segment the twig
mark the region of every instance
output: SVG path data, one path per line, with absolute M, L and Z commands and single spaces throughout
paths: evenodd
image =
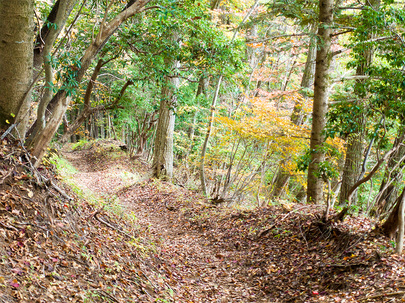
M 4 228 L 5 229 L 15 231 L 19 232 L 18 231 L 18 229 L 13 226 L 8 226 L 0 222 L 0 226 Z
M 256 236 L 255 239 L 256 240 L 260 238 L 269 233 L 271 229 L 273 229 L 276 225 L 277 224 L 283 221 L 292 213 L 296 212 L 305 208 L 309 207 L 311 205 L 307 205 L 300 207 L 287 213 L 282 219 L 272 225 L 268 228 L 259 232 Z
M 6 178 L 10 176 L 13 170 L 12 168 L 2 179 L 1 177 L 0 184 L 3 184 Z
M 301 225 L 300 223 L 299 227 L 301 235 L 303 238 L 307 247 L 308 249 L 309 247 L 306 237 L 305 236 L 305 235 L 302 230 Z
M 88 221 L 93 217 L 100 213 L 100 212 L 104 210 L 105 205 L 104 204 L 101 208 L 92 213 L 87 217 L 86 218 L 85 220 Z
M 99 289 L 89 289 L 89 291 L 93 291 L 99 293 L 100 295 L 105 297 L 114 302 L 120 303 L 119 302 L 116 298 L 115 298 L 103 290 Z
M 0 138 L 0 140 L 3 140 L 14 128 L 18 125 L 15 123 L 11 125 L 4 133 Z
M 107 226 L 126 236 L 131 239 L 134 237 L 130 235 L 124 231 L 121 230 L 115 227 L 107 222 L 103 220 L 97 216 L 99 214 L 95 213 L 94 216 L 95 219 Z
M 366 301 L 375 299 L 383 297 L 388 297 L 400 295 L 404 295 L 405 293 L 405 291 L 397 291 L 399 292 L 383 293 L 379 294 L 368 297 L 366 297 L 358 300 L 361 301 Z
M 66 191 L 64 191 L 51 180 L 41 175 L 42 179 L 50 185 L 60 194 L 65 198 L 70 201 L 75 200 L 64 192 Z

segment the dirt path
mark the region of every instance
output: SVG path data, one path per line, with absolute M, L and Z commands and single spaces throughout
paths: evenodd
M 178 193 L 169 193 L 162 196 L 151 190 L 153 181 L 139 183 L 123 190 L 128 185 L 137 183 L 135 177 L 130 180 L 123 180 L 122 175 L 135 173 L 127 171 L 125 165 L 101 163 L 92 163 L 86 151 L 63 154 L 66 158 L 78 171 L 74 177 L 78 186 L 87 191 L 91 191 L 95 195 L 104 196 L 118 195 L 119 203 L 129 212 L 133 212 L 138 219 L 142 230 L 147 234 L 156 246 L 155 262 L 159 270 L 165 277 L 174 291 L 173 295 L 176 302 L 268 302 L 250 286 L 245 284 L 236 278 L 233 274 L 240 258 L 231 251 L 226 251 L 208 239 L 204 229 L 199 230 L 191 227 L 191 223 L 182 218 L 182 212 L 177 209 L 170 209 L 170 200 Z

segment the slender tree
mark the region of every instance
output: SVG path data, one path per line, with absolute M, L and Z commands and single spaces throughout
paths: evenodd
M 312 114 L 312 124 L 310 144 L 310 151 L 311 155 L 308 169 L 307 200 L 310 203 L 321 203 L 323 195 L 323 183 L 320 166 L 325 156 L 323 149 L 324 139 L 323 131 L 326 124 L 327 103 L 329 94 L 329 70 L 331 59 L 331 38 L 333 22 L 334 1 L 330 0 L 319 0 L 318 47 L 316 61 L 314 89 L 314 100 Z

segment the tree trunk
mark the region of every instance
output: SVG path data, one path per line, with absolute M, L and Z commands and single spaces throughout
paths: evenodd
M 314 91 L 314 98 L 312 114 L 312 126 L 310 142 L 310 149 L 311 155 L 308 170 L 307 197 L 307 202 L 319 204 L 322 200 L 323 194 L 323 181 L 319 169 L 319 165 L 324 160 L 325 154 L 322 150 L 324 139 L 323 130 L 325 126 L 326 122 L 327 104 L 329 92 L 329 70 L 331 58 L 330 52 L 334 3 L 332 0 L 319 0 L 319 19 L 320 23 L 318 29 L 318 34 L 319 40 L 316 61 Z
M 78 0 L 57 0 L 53 6 L 51 11 L 48 16 L 46 21 L 40 30 L 40 32 L 36 38 L 35 42 L 34 51 L 33 66 L 34 70 L 33 74 L 34 82 L 40 71 L 42 65 L 44 61 L 44 57 L 43 53 L 46 46 L 51 46 L 52 47 L 64 26 L 67 20 L 77 1 Z M 50 26 L 49 24 L 54 24 L 54 26 Z
M 398 233 L 396 247 L 396 253 L 398 254 L 402 254 L 403 249 L 404 235 L 404 224 L 405 204 L 405 194 L 400 201 L 400 206 L 398 212 Z
M 53 44 L 56 39 L 59 32 L 54 30 L 49 30 L 46 37 L 47 42 L 43 45 L 42 56 L 42 62 L 44 63 L 45 77 L 45 91 L 43 96 L 39 103 L 37 111 L 37 123 L 35 133 L 41 132 L 45 128 L 46 124 L 46 109 L 49 103 L 52 99 L 54 76 L 53 78 L 52 55 Z M 65 12 L 68 11 L 69 0 L 62 0 L 57 2 L 57 9 L 55 18 L 54 22 L 55 22 L 57 28 L 62 27 L 62 24 L 64 24 L 67 17 Z
M 365 132 L 361 131 L 350 135 L 347 142 L 345 164 L 344 164 L 342 180 L 341 190 L 339 198 L 339 206 L 345 206 L 347 202 L 349 191 L 357 179 L 360 174 L 363 155 L 363 143 L 364 133 Z M 351 202 L 355 204 L 357 200 L 357 189 L 353 196 Z M 360 121 L 360 125 L 364 125 Z
M 180 82 L 178 77 L 171 77 L 165 76 L 165 82 L 162 88 L 162 98 L 160 104 L 159 115 L 155 141 L 152 169 L 154 177 L 171 180 L 173 176 L 173 139 L 175 120 L 174 111 L 177 105 L 177 92 Z M 173 61 L 172 66 L 175 74 L 180 65 L 178 61 Z M 177 40 L 177 34 L 175 33 L 172 38 L 173 40 Z
M 200 178 L 202 189 L 203 192 L 206 197 L 207 193 L 206 182 L 205 173 L 204 163 L 205 161 L 206 151 L 208 146 L 208 142 L 210 138 L 213 124 L 213 122 L 215 115 L 216 105 L 222 80 L 223 75 L 220 75 L 216 88 L 212 102 L 211 109 L 208 126 L 206 135 L 202 149 L 200 164 Z
M 167 84 L 162 89 L 162 99 L 160 103 L 159 116 L 156 134 L 153 161 L 153 175 L 158 178 L 168 179 L 171 180 L 173 176 L 173 139 L 175 120 L 174 109 L 177 103 L 177 98 L 175 90 L 179 84 L 178 78 L 167 78 Z
M 358 179 L 361 178 L 362 158 L 364 148 L 363 143 L 365 135 L 366 124 L 366 120 L 362 112 L 353 117 L 356 127 L 356 131 L 350 134 L 349 135 L 346 150 L 346 156 L 342 179 L 342 183 L 339 201 L 339 205 L 342 206 L 346 205 L 348 197 L 349 190 Z M 363 52 L 363 61 L 357 66 L 356 73 L 357 76 L 362 76 L 367 74 L 367 70 L 372 61 L 373 53 L 372 46 L 367 46 Z M 374 9 L 378 9 L 380 5 L 380 0 L 374 0 L 368 1 L 364 5 L 373 7 Z M 357 80 L 354 91 L 355 96 L 359 96 L 362 89 L 358 90 L 362 80 Z M 357 201 L 357 190 L 352 196 L 351 203 L 355 204 Z M 356 106 L 361 106 L 362 99 L 359 98 L 355 103 Z M 369 38 L 372 38 L 371 34 Z
M 52 117 L 48 122 L 46 126 L 41 133 L 39 137 L 35 138 L 35 143 L 31 152 L 32 156 L 37 159 L 34 164 L 37 166 L 40 164 L 40 160 L 44 156 L 46 149 L 53 137 L 62 121 L 63 116 L 69 104 L 70 98 L 65 97 L 60 100 L 62 101 L 57 103 L 57 106 L 54 111 Z
M 390 158 L 388 162 L 387 168 L 374 206 L 375 214 L 378 216 L 386 212 L 391 208 L 395 198 L 398 192 L 398 186 L 397 182 L 402 181 L 404 163 L 403 159 L 405 155 L 405 145 L 401 144 L 404 140 L 405 134 L 404 130 L 402 129 L 396 139 L 395 145 L 399 145 L 398 151 L 393 154 Z
M 384 235 L 385 235 L 391 239 L 393 239 L 398 228 L 399 222 L 399 213 L 401 201 L 405 198 L 405 189 L 404 189 L 401 194 L 396 200 L 394 209 L 392 211 L 387 219 L 382 226 L 382 230 Z
M 0 128 L 6 128 L 12 123 L 18 123 L 17 129 L 22 139 L 24 137 L 29 116 L 30 102 L 30 87 L 33 69 L 33 23 L 34 1 L 30 0 L 22 0 L 16 1 L 4 0 L 0 0 L 0 93 Z
M 313 84 L 314 78 L 315 67 L 316 49 L 316 38 L 311 38 L 303 76 L 301 82 L 301 93 L 304 99 L 308 99 L 307 90 L 311 88 Z M 281 164 L 275 180 L 274 187 L 271 193 L 271 199 L 279 198 L 285 191 L 286 185 L 287 187 L 291 176 L 289 172 L 284 167 L 285 162 L 290 160 L 283 160 Z M 303 124 L 304 116 L 302 108 L 303 103 L 296 102 L 290 119 L 295 125 L 299 126 Z

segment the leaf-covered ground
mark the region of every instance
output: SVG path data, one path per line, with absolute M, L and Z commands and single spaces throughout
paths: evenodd
M 33 297 L 39 302 L 134 302 L 191 302 L 399 302 L 405 294 L 404 257 L 392 254 L 392 244 L 372 230 L 373 223 L 364 218 L 349 218 L 343 223 L 323 224 L 319 219 L 322 207 L 303 205 L 270 206 L 251 211 L 234 209 L 208 204 L 201 196 L 176 186 L 147 178 L 148 168 L 144 163 L 131 161 L 116 148 L 99 143 L 82 150 L 63 154 L 78 170 L 70 176 L 76 187 L 104 203 L 104 208 L 83 202 L 73 207 L 75 202 L 42 198 L 37 200 L 39 193 L 46 196 L 47 191 L 25 181 L 20 181 L 25 172 L 14 172 L 5 178 L 12 167 L 3 167 L 1 180 L 5 179 L 1 192 L 0 232 L 2 232 L 2 253 L 3 262 L 0 266 L 2 300 L 6 302 L 34 302 Z M 27 198 L 39 202 L 30 203 L 38 209 L 24 210 Z M 2 160 L 7 164 L 7 152 L 3 149 Z

